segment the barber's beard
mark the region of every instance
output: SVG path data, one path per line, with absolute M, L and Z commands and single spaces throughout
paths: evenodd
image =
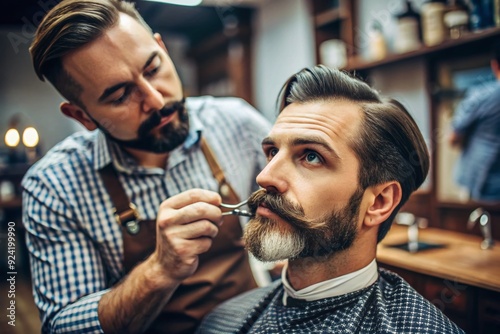
M 108 138 L 124 147 L 155 153 L 166 153 L 175 149 L 185 141 L 189 132 L 189 117 L 184 105 L 185 99 L 180 101 L 176 101 L 155 112 L 141 124 L 137 132 L 137 138 L 130 140 L 122 140 L 113 136 L 102 126 L 96 122 L 100 128 Z M 178 113 L 178 122 L 171 122 L 162 127 L 156 135 L 153 131 L 161 122 L 162 118 L 171 115 L 176 112 Z
M 303 209 L 299 206 L 290 202 L 280 195 L 268 193 L 262 189 L 254 193 L 250 198 L 248 203 L 251 210 L 255 212 L 261 203 L 280 217 L 280 221 L 259 216 L 252 219 L 248 222 L 244 236 L 247 249 L 258 259 L 265 262 L 271 262 L 280 260 L 313 257 L 326 257 L 349 248 L 352 244 L 357 234 L 357 225 L 360 205 L 363 193 L 361 189 L 356 190 L 350 199 L 347 205 L 339 210 L 335 210 L 322 219 L 309 220 L 305 218 Z

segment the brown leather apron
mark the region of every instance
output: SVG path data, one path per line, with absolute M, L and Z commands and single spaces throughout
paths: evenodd
M 183 281 L 157 318 L 145 333 L 193 333 L 203 317 L 218 304 L 227 299 L 257 286 L 250 267 L 248 257 L 241 239 L 242 235 L 242 229 L 237 216 L 230 215 L 224 217 L 224 223 L 219 228 L 219 233 L 213 241 L 211 249 L 199 257 L 199 266 L 194 275 Z M 115 216 L 122 230 L 124 249 L 124 268 L 127 273 L 152 253 L 155 249 L 156 237 L 156 221 L 152 220 L 139 221 L 137 211 L 126 195 L 113 166 L 110 164 L 99 171 L 102 179 L 115 207 Z M 234 204 L 239 203 L 239 198 L 232 188 L 226 181 L 222 170 L 205 140 L 201 137 L 201 147 L 213 174 L 219 184 L 219 192 L 224 202 Z M 127 223 L 131 232 L 136 232 L 136 226 L 140 230 L 134 235 L 127 230 Z

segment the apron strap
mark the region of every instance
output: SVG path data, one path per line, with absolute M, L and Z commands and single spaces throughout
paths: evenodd
M 239 202 L 239 197 L 228 182 L 226 181 L 224 173 L 219 164 L 213 152 L 203 136 L 200 140 L 200 145 L 205 157 L 214 177 L 217 181 L 219 185 L 219 194 L 227 201 L 234 201 L 234 205 Z
M 119 225 L 127 229 L 127 232 L 133 235 L 137 234 L 139 231 L 139 215 L 136 206 L 132 203 L 130 201 L 124 189 L 122 184 L 119 180 L 117 173 L 111 162 L 98 171 L 114 206 L 114 215 L 116 220 Z

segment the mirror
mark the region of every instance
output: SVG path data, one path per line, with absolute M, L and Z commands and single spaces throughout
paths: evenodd
M 438 72 L 437 81 L 438 89 L 435 96 L 436 106 L 436 118 L 437 130 L 434 136 L 435 140 L 436 158 L 436 195 L 438 202 L 465 203 L 469 202 L 469 190 L 458 184 L 454 177 L 461 152 L 461 147 L 452 147 L 449 140 L 451 132 L 451 120 L 466 92 L 471 90 L 484 88 L 490 83 L 496 80 L 491 69 L 489 54 L 482 54 L 484 55 L 469 57 L 463 57 L 459 59 L 439 63 L 437 67 Z

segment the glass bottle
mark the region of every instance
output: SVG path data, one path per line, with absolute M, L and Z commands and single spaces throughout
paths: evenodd
M 455 39 L 460 38 L 464 33 L 468 31 L 469 19 L 468 9 L 464 3 L 460 0 L 451 0 L 449 5 L 448 10 L 444 15 L 444 20 L 445 24 L 448 29 L 450 38 Z
M 405 0 L 405 7 L 404 11 L 396 16 L 397 20 L 397 34 L 394 45 L 395 51 L 399 53 L 412 51 L 419 48 L 421 46 L 420 37 L 420 14 L 414 10 L 412 4 L 409 0 Z
M 424 45 L 431 46 L 439 44 L 444 41 L 447 35 L 448 35 L 447 30 L 444 24 L 444 15 L 446 11 L 446 6 L 444 1 L 437 0 L 433 0 L 427 2 L 423 4 L 421 9 L 422 25 L 422 30 Z

